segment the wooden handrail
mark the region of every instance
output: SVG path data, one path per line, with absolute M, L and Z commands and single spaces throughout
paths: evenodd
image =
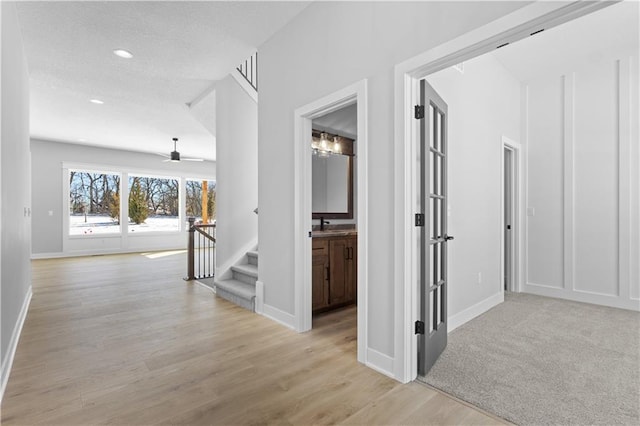
M 207 225 L 202 224 L 204 225 L 194 225 L 194 229 L 205 237 L 211 241 L 215 243 L 216 241 L 215 237 L 212 236 L 208 233 L 202 230 L 201 228 L 215 228 L 215 225 L 211 225 L 205 224 Z

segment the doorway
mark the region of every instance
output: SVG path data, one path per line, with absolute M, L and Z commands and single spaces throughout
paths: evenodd
M 523 207 L 521 194 L 523 190 L 521 181 L 522 159 L 521 147 L 518 143 L 503 136 L 502 141 L 502 210 L 503 214 L 502 219 L 502 289 L 506 292 L 520 292 L 520 275 L 522 270 L 521 259 L 522 223 L 521 216 Z
M 313 272 L 312 257 L 313 224 L 312 219 L 312 153 L 313 149 L 311 138 L 314 120 L 353 104 L 357 105 L 357 166 L 354 171 L 354 193 L 358 193 L 354 200 L 354 218 L 357 224 L 357 250 L 351 249 L 343 251 L 357 264 L 357 360 L 368 365 L 367 328 L 368 321 L 367 310 L 368 289 L 367 280 L 367 266 L 368 258 L 367 235 L 368 228 L 367 215 L 367 112 L 367 80 L 362 80 L 299 108 L 294 111 L 295 138 L 294 153 L 295 162 L 294 179 L 294 226 L 296 230 L 294 241 L 294 269 L 295 291 L 294 297 L 295 311 L 293 322 L 298 333 L 312 329 L 312 276 Z

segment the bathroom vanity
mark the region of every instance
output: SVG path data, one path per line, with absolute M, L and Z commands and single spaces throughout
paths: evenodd
M 356 303 L 357 299 L 357 230 L 326 230 L 324 231 L 313 231 L 312 236 L 312 308 L 314 314 Z

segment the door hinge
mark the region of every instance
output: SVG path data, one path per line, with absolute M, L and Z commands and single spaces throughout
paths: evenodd
M 414 115 L 415 119 L 423 119 L 425 115 L 425 109 L 424 105 L 415 105 L 414 110 Z
M 425 323 L 421 321 L 416 321 L 415 324 L 415 334 L 424 334 L 425 332 Z
M 415 216 L 415 226 L 417 227 L 421 227 L 425 226 L 425 215 L 420 213 L 416 213 Z

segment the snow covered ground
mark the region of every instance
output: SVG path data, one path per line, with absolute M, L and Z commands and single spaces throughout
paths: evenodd
M 107 215 L 87 215 L 86 220 L 84 215 L 70 215 L 69 220 L 70 226 L 69 235 L 86 235 L 107 234 L 120 233 L 121 231 L 119 224 Z M 175 231 L 179 231 L 179 217 L 175 216 L 153 216 L 146 219 L 144 223 L 138 225 L 130 221 L 128 228 L 129 233 L 160 232 Z

